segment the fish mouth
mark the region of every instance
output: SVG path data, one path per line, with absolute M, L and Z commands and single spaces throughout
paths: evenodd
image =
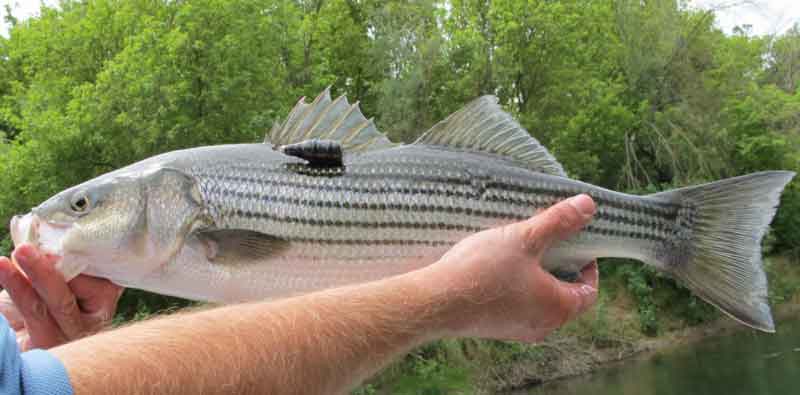
M 29 213 L 22 216 L 18 215 L 13 217 L 10 224 L 11 237 L 14 244 L 17 247 L 23 244 L 32 244 L 43 252 L 60 256 L 62 255 L 62 241 L 67 232 L 72 226 L 71 224 L 45 221 L 33 213 Z
M 14 216 L 10 224 L 11 236 L 16 248 L 23 244 L 30 244 L 34 246 L 41 252 L 59 257 L 55 265 L 56 270 L 62 274 L 65 280 L 69 281 L 87 268 L 87 262 L 72 254 L 68 254 L 64 251 L 63 244 L 68 232 L 73 228 L 73 224 L 47 221 L 42 219 L 33 212 L 22 216 Z
M 24 216 L 16 215 L 11 219 L 10 226 L 11 236 L 14 246 L 20 246 L 21 244 L 28 243 L 38 245 L 38 224 L 39 222 L 38 217 L 32 214 L 28 214 Z

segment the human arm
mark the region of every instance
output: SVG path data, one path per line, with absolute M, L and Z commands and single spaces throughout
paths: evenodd
M 442 337 L 476 337 L 536 341 L 593 304 L 596 298 L 597 270 L 595 265 L 588 266 L 576 284 L 560 282 L 541 268 L 539 261 L 550 245 L 575 233 L 590 220 L 595 207 L 587 196 L 562 202 L 527 221 L 482 232 L 462 241 L 436 263 L 424 269 L 376 282 L 335 289 L 270 303 L 264 302 L 230 306 L 199 312 L 174 315 L 99 334 L 52 349 L 65 365 L 76 394 L 116 393 L 148 393 L 171 394 L 196 393 L 342 393 L 415 346 Z
M 0 282 L 5 290 L 0 295 L 0 312 L 7 320 L 16 333 L 17 342 L 22 351 L 38 348 L 49 348 L 95 333 L 109 325 L 116 310 L 117 302 L 122 293 L 123 288 L 104 279 L 81 275 L 67 282 L 54 266 L 58 257 L 42 254 L 30 246 L 22 246 L 13 252 L 12 260 L 0 256 Z

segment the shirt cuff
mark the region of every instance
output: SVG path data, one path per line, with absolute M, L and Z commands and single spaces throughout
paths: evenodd
M 47 394 L 58 395 L 73 395 L 73 390 L 67 372 L 63 364 L 54 355 L 47 351 L 38 349 L 35 349 L 21 354 L 22 363 L 21 366 L 21 377 L 24 394 L 29 395 Z

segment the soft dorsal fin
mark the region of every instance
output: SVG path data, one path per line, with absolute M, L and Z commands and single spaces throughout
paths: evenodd
M 349 104 L 345 96 L 341 96 L 335 100 L 331 99 L 329 87 L 327 88 L 309 105 L 303 97 L 290 113 L 286 121 L 273 126 L 265 143 L 271 143 L 275 146 L 283 146 L 314 139 L 338 141 L 343 150 L 348 153 L 364 152 L 368 150 L 388 148 L 395 146 L 389 139 L 376 128 L 372 119 L 366 119 L 359 109 L 358 103 Z
M 566 177 L 563 167 L 547 150 L 507 113 L 499 106 L 496 96 L 484 96 L 474 100 L 461 109 L 435 125 L 418 139 L 414 144 L 441 146 L 486 153 L 502 156 L 524 167 L 537 172 Z

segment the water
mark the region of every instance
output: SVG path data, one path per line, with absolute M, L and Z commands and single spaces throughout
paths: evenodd
M 626 362 L 584 377 L 551 383 L 528 392 L 532 395 L 577 395 L 634 394 L 638 395 L 657 394 L 761 395 L 794 394 L 800 393 L 800 320 L 789 322 L 783 321 L 778 323 L 778 333 L 773 335 L 745 331 L 732 335 L 709 339 L 670 350 L 645 360 Z

